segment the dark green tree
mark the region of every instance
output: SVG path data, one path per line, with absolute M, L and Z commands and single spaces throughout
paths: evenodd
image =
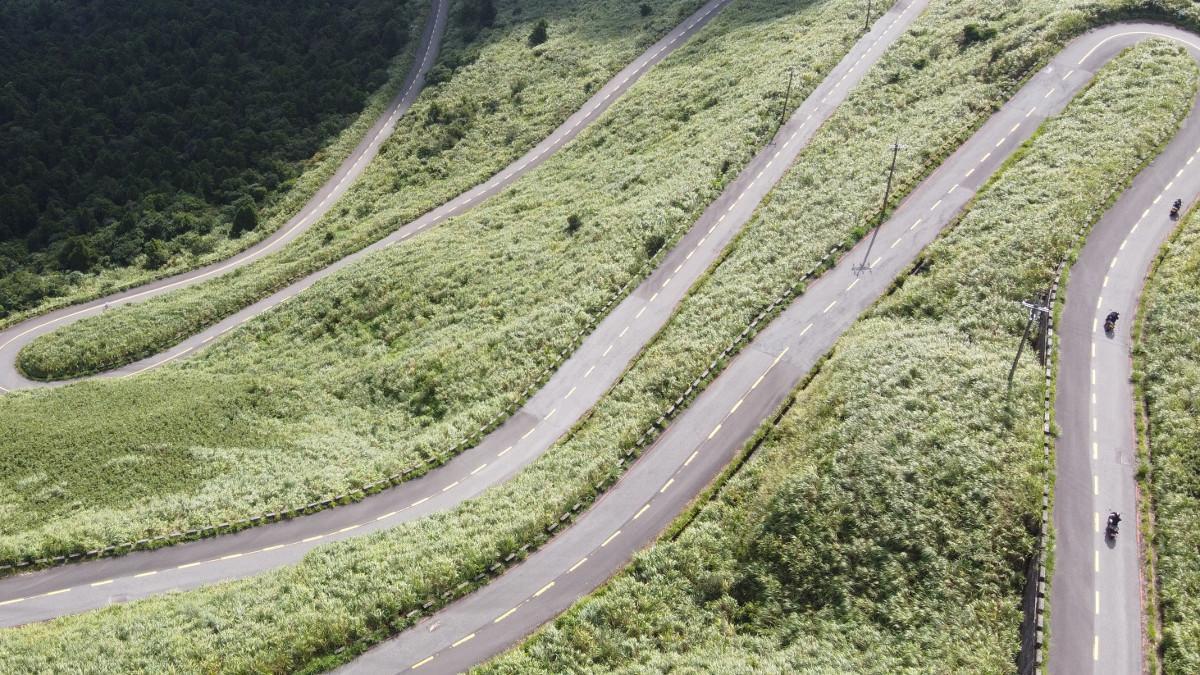
M 230 237 L 238 238 L 245 232 L 253 230 L 257 227 L 258 223 L 257 213 L 252 200 L 247 197 L 242 197 L 235 205 L 235 213 L 230 233 Z
M 582 222 L 580 218 L 577 214 L 569 214 L 567 221 L 567 226 L 566 230 L 568 234 L 573 234 L 580 229 Z
M 528 45 L 532 47 L 545 43 L 548 38 L 548 22 L 544 19 L 539 19 L 528 38 Z
M 80 237 L 73 237 L 66 242 L 59 252 L 58 257 L 59 264 L 63 269 L 79 271 L 90 271 L 96 261 L 95 250 L 89 241 Z
M 170 258 L 170 254 L 165 243 L 161 240 L 157 239 L 152 239 L 146 244 L 145 249 L 146 258 L 145 265 L 146 269 L 158 269 L 166 265 Z

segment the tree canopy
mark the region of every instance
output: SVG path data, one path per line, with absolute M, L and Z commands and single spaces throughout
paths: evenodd
M 367 96 L 385 82 L 387 65 L 408 43 L 414 3 L 367 0 L 268 0 L 261 2 L 174 0 L 140 4 L 107 0 L 18 0 L 0 6 L 0 177 L 0 316 L 37 302 L 61 282 L 52 278 L 65 272 L 162 262 L 161 254 L 148 256 L 148 242 L 157 240 L 173 253 L 186 248 L 186 233 L 226 232 L 247 203 L 252 205 L 238 226 L 256 227 L 255 207 L 291 184 L 310 157 L 362 110 Z M 50 283 L 16 284 L 12 276 L 21 269 Z M 475 20 L 487 22 L 486 10 Z

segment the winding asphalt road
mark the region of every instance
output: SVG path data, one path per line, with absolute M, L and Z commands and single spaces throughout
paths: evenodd
M 842 333 L 949 223 L 1000 164 L 1049 116 L 1058 113 L 1089 80 L 1091 71 L 1129 44 L 1161 33 L 1192 40 L 1187 34 L 1153 25 L 1124 24 L 1078 38 L 1036 76 L 899 206 L 876 238 L 865 239 L 771 323 L 591 510 L 527 560 L 488 585 L 365 655 L 349 669 L 365 672 L 393 672 L 417 667 L 436 672 L 456 672 L 500 652 L 601 584 L 655 537 L 719 472 Z M 248 575 L 297 560 L 314 545 L 382 528 L 450 506 L 515 473 L 558 437 L 572 400 L 592 378 L 614 370 L 612 362 L 596 363 L 652 336 L 634 332 L 655 321 L 661 326 L 673 306 L 664 292 L 681 293 L 708 265 L 688 262 L 726 243 L 781 174 L 823 119 L 924 6 L 924 1 L 902 2 L 882 18 L 782 129 L 777 139 L 710 208 L 652 276 L 621 303 L 523 411 L 476 447 L 427 477 L 385 492 L 417 499 L 366 521 L 347 516 L 384 503 L 383 495 L 355 505 L 230 536 L 104 561 L 53 569 L 0 582 L 0 623 L 11 625 L 79 611 L 116 601 Z M 1139 625 L 1136 554 L 1132 566 L 1112 565 L 1116 582 L 1133 581 L 1134 602 L 1118 602 L 1108 613 L 1080 618 L 1070 611 L 1072 599 L 1088 593 L 1056 580 L 1053 667 L 1075 672 L 1097 663 L 1089 650 L 1085 667 L 1065 640 L 1072 628 Z M 1160 191 L 1129 197 L 1154 171 L 1176 182 L 1169 189 L 1194 194 L 1200 183 L 1191 166 L 1194 149 L 1178 150 L 1189 135 L 1183 132 L 1120 201 L 1149 208 Z M 1145 270 L 1119 256 L 1103 285 L 1104 310 L 1134 305 L 1120 296 L 1122 278 L 1139 288 Z M 1066 531 L 1078 532 L 1077 525 L 1063 524 L 1061 512 L 1072 491 L 1064 488 L 1076 469 L 1061 464 L 1071 453 L 1059 446 L 1060 484 L 1058 496 L 1059 572 L 1067 565 Z M 1060 406 L 1068 391 L 1072 301 L 1064 315 L 1059 421 L 1065 432 L 1070 418 Z M 1136 222 L 1143 236 L 1115 238 L 1118 251 L 1157 250 L 1148 214 Z M 1107 221 L 1127 235 L 1136 224 L 1111 213 L 1096 229 L 1096 242 Z M 1128 419 L 1130 400 L 1127 388 L 1116 404 Z M 1086 277 L 1086 267 L 1072 277 L 1072 289 Z M 1122 361 L 1128 369 L 1126 345 L 1115 360 Z M 1132 485 L 1117 470 L 1116 484 Z M 871 264 L 865 273 L 854 269 L 865 260 Z M 1190 116 L 1184 132 L 1196 128 Z M 1088 586 L 1088 575 L 1073 580 Z M 283 543 L 265 544 L 281 534 Z
M 710 0 L 608 81 L 586 103 L 542 141 L 489 180 L 430 211 L 378 241 L 322 269 L 307 276 L 156 355 L 91 377 L 125 377 L 137 374 L 195 352 L 213 340 L 270 309 L 294 297 L 321 280 L 378 251 L 401 242 L 491 197 L 548 159 L 604 113 L 638 79 L 692 36 L 732 0 Z M 396 108 L 377 124 L 378 128 L 348 160 L 347 164 L 297 217 L 297 222 L 256 246 L 227 261 L 120 294 L 38 317 L 0 332 L 0 393 L 35 387 L 59 386 L 80 380 L 43 382 L 26 379 L 15 366 L 19 350 L 37 338 L 80 319 L 100 313 L 108 306 L 143 300 L 181 286 L 188 285 L 254 260 L 270 249 L 293 239 L 333 205 L 376 154 L 380 143 L 393 130 L 396 119 L 407 110 L 423 85 L 425 74 L 436 56 L 446 18 L 447 0 L 438 0 L 424 42 L 424 54 Z
M 333 175 L 287 223 L 262 241 L 227 259 L 89 302 L 68 307 L 33 318 L 0 331 L 0 393 L 35 387 L 58 386 L 79 380 L 67 380 L 50 383 L 26 379 L 16 367 L 16 358 L 21 348 L 41 336 L 82 319 L 100 314 L 108 308 L 146 300 L 176 289 L 192 285 L 248 264 L 294 240 L 320 219 L 354 183 L 377 154 L 383 142 L 391 135 L 400 116 L 406 113 L 422 90 L 427 72 L 437 56 L 444 32 L 449 0 L 434 0 L 413 64 L 399 93 L 388 105 L 360 142 Z M 97 376 L 116 377 L 134 374 L 182 356 L 223 331 L 212 327 L 189 341 L 190 347 L 179 346 L 162 354 Z
M 1060 328 L 1060 368 L 1055 406 L 1060 435 L 1056 444 L 1055 533 L 1055 567 L 1051 588 L 1052 627 L 1048 669 L 1055 673 L 1141 673 L 1145 665 L 1136 483 L 1137 457 L 1130 355 L 1130 331 L 1149 266 L 1176 224 L 1169 217 L 1170 204 L 1177 198 L 1190 205 L 1200 188 L 1200 96 L 1180 131 L 1149 167 L 1145 169 L 1093 229 L 1071 270 Z M 1200 37 L 1162 25 L 1120 25 L 1097 32 L 1086 50 L 1067 65 L 1093 71 L 1117 52 L 1146 38 L 1164 37 L 1181 43 L 1200 62 Z M 1104 521 L 1111 510 L 1124 515 L 1122 530 L 1114 542 L 1104 540 Z M 1110 310 L 1121 315 L 1114 336 L 1104 334 L 1103 321 Z
M 1029 138 L 1043 120 L 1061 111 L 1091 79 L 1093 71 L 1133 43 L 1160 35 L 1193 40 L 1189 34 L 1149 24 L 1123 24 L 1088 34 L 1072 42 L 1012 98 L 979 131 L 901 203 L 875 239 L 867 237 L 761 332 L 591 510 L 519 565 L 487 585 L 372 650 L 342 670 L 356 673 L 459 672 L 498 654 L 599 586 L 653 540 L 725 467 L 856 318 L 873 303 L 957 214 L 1010 154 Z M 1140 212 L 1157 204 L 1160 216 L 1168 206 L 1158 196 L 1164 188 L 1193 196 L 1200 187 L 1200 162 L 1195 167 L 1195 108 L 1183 130 L 1151 168 L 1147 169 L 1096 229 L 1084 253 L 1072 286 L 1067 313 L 1084 312 L 1090 325 L 1096 305 L 1087 306 L 1086 288 L 1104 289 L 1103 306 L 1131 311 L 1145 270 L 1171 226 Z M 1140 673 L 1139 592 L 1136 552 L 1130 541 L 1103 568 L 1116 591 L 1113 605 L 1100 614 L 1074 611 L 1081 598 L 1092 598 L 1096 576 L 1072 570 L 1074 550 L 1065 533 L 1086 538 L 1090 563 L 1095 535 L 1090 497 L 1085 527 L 1056 512 L 1060 541 L 1055 585 L 1053 667 L 1056 672 Z M 1104 474 L 1101 501 L 1133 514 L 1131 467 L 1110 454 L 1095 468 Z M 1109 420 L 1130 422 L 1127 345 L 1107 345 L 1114 354 L 1110 374 L 1127 385 L 1105 390 Z M 1079 331 L 1065 314 L 1059 401 L 1076 400 L 1080 390 L 1070 383 L 1075 372 Z M 1058 507 L 1071 511 L 1079 467 L 1061 462 L 1074 451 L 1060 446 Z M 1096 657 L 1092 645 L 1092 630 L 1111 636 L 1109 642 Z M 1081 653 L 1068 638 L 1083 629 L 1088 633 L 1087 650 Z M 1094 330 L 1082 331 L 1084 343 L 1093 340 Z M 1099 267 L 1109 276 L 1088 279 Z M 1132 432 L 1116 442 L 1132 443 Z M 855 269 L 868 260 L 868 271 Z
M 92 609 L 113 603 L 250 575 L 298 561 L 308 551 L 321 544 L 384 529 L 452 507 L 509 478 L 551 446 L 607 391 L 642 347 L 665 322 L 690 285 L 709 267 L 801 148 L 804 140 L 837 106 L 870 64 L 840 64 L 829 80 L 816 90 L 819 96 L 800 107 L 805 119 L 792 119 L 783 129 L 797 138 L 780 158 L 781 150 L 771 148 L 758 155 L 663 260 L 658 269 L 607 316 L 542 389 L 497 430 L 447 464 L 423 476 L 356 503 L 231 534 L 155 550 L 58 567 L 0 579 L 0 626 L 11 626 Z M 218 324 L 221 333 L 310 286 L 314 281 L 372 252 L 405 239 L 503 188 L 559 149 L 612 104 L 637 79 L 696 33 L 731 0 L 711 0 L 620 72 L 549 137 L 498 176 L 369 247 Z M 159 358 L 169 361 L 212 336 L 198 336 Z M 870 52 L 873 60 L 882 53 L 882 45 Z

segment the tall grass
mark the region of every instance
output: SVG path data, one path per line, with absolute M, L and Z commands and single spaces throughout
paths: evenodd
M 994 628 L 1007 630 L 1015 616 L 1012 561 L 1027 553 L 1032 539 L 993 514 L 1026 513 L 1038 477 L 1030 449 L 1038 437 L 1028 418 L 1038 413 L 1036 372 L 1029 365 L 1020 372 L 1008 429 L 985 416 L 1003 402 L 992 388 L 1016 342 L 1016 323 L 996 325 L 996 313 L 954 300 L 954 289 L 975 290 L 967 264 L 1020 234 L 1048 244 L 1028 259 L 1018 246 L 988 264 L 980 290 L 1015 294 L 1040 282 L 1033 271 L 1048 275 L 1058 228 L 1068 228 L 1098 195 L 1141 163 L 1136 147 L 1149 150 L 1171 133 L 1187 104 L 1193 74 L 1175 51 L 1159 49 L 1129 58 L 1081 101 L 1013 174 L 1020 181 L 1071 182 L 1059 199 L 1029 201 L 1025 192 L 995 188 L 972 224 L 935 246 L 932 271 L 875 310 L 879 317 L 862 322 L 842 347 L 801 404 L 851 416 L 869 425 L 860 432 L 830 416 L 810 430 L 794 415 L 784 422 L 815 439 L 810 447 L 776 440 L 735 483 L 750 485 L 754 475 L 793 485 L 789 495 L 804 494 L 798 457 L 837 466 L 844 487 L 823 482 L 816 470 L 806 474 L 821 491 L 829 519 L 802 500 L 789 501 L 825 528 L 834 517 L 850 528 L 861 513 L 860 541 L 868 554 L 875 523 L 894 527 L 888 496 L 906 497 L 918 510 L 920 528 L 897 530 L 931 549 L 930 565 L 945 545 L 966 556 L 944 567 L 955 574 L 942 596 L 978 612 L 948 606 L 945 616 L 983 622 L 923 626 L 936 608 L 896 617 L 916 637 L 965 635 L 958 644 L 978 643 L 980 655 L 958 654 L 963 663 L 996 664 L 1011 646 Z M 257 577 L 0 633 L 0 670 L 91 669 L 163 669 L 286 672 L 331 663 L 408 624 L 405 613 L 484 573 L 492 563 L 533 540 L 575 503 L 595 496 L 593 484 L 611 474 L 615 459 L 676 395 L 671 382 L 652 375 L 700 371 L 712 356 L 702 340 L 725 343 L 737 333 L 699 337 L 693 352 L 690 334 L 670 327 L 579 430 L 510 482 L 448 512 L 386 532 L 315 550 L 301 564 Z M 837 668 L 886 669 L 899 661 L 886 651 L 907 649 L 890 627 L 874 628 L 864 622 L 852 632 L 824 622 L 821 632 L 793 633 L 812 646 L 844 646 L 826 660 Z M 719 614 L 698 614 L 681 605 L 670 629 L 682 639 L 696 639 L 694 668 L 803 664 L 801 641 L 766 637 L 788 651 L 733 651 L 733 644 L 713 648 L 687 617 L 725 621 Z M 798 199 L 784 222 L 769 220 L 763 212 L 729 257 L 759 257 L 761 270 L 807 268 L 815 257 L 760 256 L 758 233 L 768 227 L 828 227 L 808 220 Z M 923 19 L 896 51 L 946 44 L 959 35 L 973 2 L 949 0 Z M 949 103 L 962 83 L 958 59 L 988 63 L 987 53 L 944 51 L 948 77 L 921 80 Z M 714 318 L 727 310 L 704 291 L 746 272 L 727 263 L 720 266 L 687 303 L 705 303 Z M 1047 7 L 1016 8 L 1003 35 L 1026 43 L 1051 29 L 1023 32 Z M 818 134 L 824 151 L 803 155 L 793 173 L 811 170 L 847 141 L 835 125 Z M 885 66 L 853 98 L 895 100 L 895 92 L 876 85 L 890 74 Z M 928 111 L 912 102 L 879 110 L 920 127 Z M 879 581 L 896 583 L 902 558 L 885 548 Z M 701 517 L 714 537 L 730 542 L 725 519 L 711 507 Z M 742 553 L 717 550 L 696 543 L 697 564 L 719 563 Z M 845 498 L 866 483 L 879 484 L 880 494 L 865 495 L 860 512 L 848 512 Z M 859 408 L 820 391 L 860 395 L 887 407 Z M 625 597 L 628 625 L 638 620 L 636 599 L 615 586 L 605 595 Z M 596 634 L 604 651 L 592 669 L 620 659 L 605 635 Z M 856 568 L 847 568 L 830 588 L 854 588 Z M 977 76 L 999 92 L 1010 86 L 1012 76 Z M 705 574 L 706 590 L 724 595 L 725 577 Z M 973 523 L 1002 535 L 998 540 L 952 526 Z M 727 623 L 712 624 L 744 644 L 754 641 Z M 936 360 L 951 373 L 909 372 Z M 766 483 L 762 495 L 745 491 L 756 505 L 772 502 Z M 1080 157 L 1083 143 L 1095 143 L 1106 152 Z M 930 591 L 928 581 L 908 593 L 914 603 Z M 777 472 L 759 468 L 775 456 L 786 460 Z M 886 369 L 873 376 L 863 370 L 874 358 Z M 931 644 L 932 655 L 950 654 L 957 647 Z M 1008 276 L 1014 270 L 1031 271 L 1018 286 Z M 519 664 L 550 667 L 521 652 Z M 877 193 L 862 195 L 862 210 L 873 207 Z M 938 313 L 912 316 L 910 303 Z M 786 534 L 788 520 L 781 510 L 776 531 Z M 997 240 L 957 233 L 994 231 Z M 646 621 L 663 619 L 668 614 L 647 609 Z M 644 632 L 647 645 L 669 634 Z M 805 549 L 781 536 L 791 552 Z M 924 458 L 917 450 L 936 450 L 942 454 Z M 643 561 L 667 555 L 658 547 Z M 973 598 L 975 586 L 991 595 Z M 861 447 L 880 448 L 875 457 Z M 857 114 L 852 106 L 838 118 Z
M 1004 381 L 1022 328 L 1016 301 L 1050 285 L 1055 264 L 1067 253 L 1080 220 L 1148 161 L 1148 153 L 1171 136 L 1187 111 L 1200 73 L 1192 59 L 1174 44 L 1152 43 L 1136 47 L 1099 73 L 1095 84 L 1036 137 L 978 197 L 960 222 L 926 251 L 920 274 L 908 278 L 851 329 L 751 460 L 677 538 L 638 556 L 631 568 L 527 642 L 480 672 L 563 672 L 581 669 L 662 672 L 699 667 L 721 672 L 751 663 L 755 672 L 1011 672 L 1019 644 L 1024 565 L 1036 541 L 1029 531 L 1041 510 L 1042 379 L 1035 360 L 1026 358 L 1009 395 Z
M 583 3 L 549 0 L 522 2 L 499 0 L 495 25 L 466 42 L 460 22 L 461 2 L 450 12 L 446 52 L 430 74 L 428 87 L 398 124 L 377 158 L 330 212 L 282 251 L 227 275 L 141 303 L 120 307 L 60 329 L 29 344 L 18 356 L 18 366 L 29 376 L 42 379 L 63 379 L 108 369 L 151 355 L 294 281 L 361 248 L 460 193 L 484 181 L 547 136 L 612 75 L 699 5 L 703 0 L 655 0 L 647 17 L 630 0 L 605 0 Z M 531 50 L 526 41 L 531 25 L 542 18 L 551 23 L 549 41 Z M 689 114 L 684 101 L 685 109 L 673 111 L 683 119 Z
M 1192 216 L 1163 251 L 1162 260 L 1144 295 L 1141 340 L 1135 352 L 1148 420 L 1147 427 L 1151 467 L 1150 494 L 1155 522 L 1153 543 L 1157 557 L 1157 579 L 1161 594 L 1163 671 L 1181 674 L 1200 671 L 1200 533 L 1196 532 L 1200 516 L 1200 414 L 1200 342 L 1194 324 L 1200 312 L 1200 220 Z
M 854 0 L 832 0 L 790 8 L 765 0 L 740 0 L 716 18 L 690 43 L 653 70 L 576 141 L 509 189 L 461 217 L 339 273 L 184 363 L 122 382 L 102 382 L 0 398 L 0 418 L 14 421 L 0 446 L 0 559 L 79 550 L 305 504 L 402 470 L 452 446 L 506 409 L 623 285 L 644 266 L 652 240 L 670 244 L 773 132 L 791 63 L 803 63 L 793 96 L 807 93 L 859 35 L 861 18 Z M 551 22 L 549 48 L 565 34 Z M 528 53 L 523 30 L 515 36 L 522 54 Z M 569 217 L 577 213 L 580 228 L 568 233 Z M 538 84 L 532 81 L 522 93 L 530 97 Z M 232 279 L 254 279 L 252 270 Z M 611 11 L 629 10 L 622 0 Z

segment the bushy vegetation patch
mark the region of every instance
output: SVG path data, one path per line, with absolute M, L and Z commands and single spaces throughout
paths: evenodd
M 699 670 L 792 669 L 806 659 L 845 671 L 902 668 L 918 655 L 897 637 L 899 630 L 948 663 L 1008 666 L 1015 636 L 1017 574 L 1013 570 L 1033 544 L 1021 518 L 1033 512 L 1040 487 L 1040 429 L 1030 418 L 1041 414 L 1040 371 L 1026 363 L 1009 399 L 998 391 L 1021 326 L 1008 297 L 1041 287 L 1081 215 L 1171 133 L 1190 100 L 1193 74 L 1176 50 L 1140 49 L 1069 113 L 1012 174 L 1026 189 L 995 187 L 965 225 L 931 251 L 934 267 L 858 325 L 766 447 L 683 535 L 687 544 L 658 546 L 604 594 L 628 610 L 605 626 L 573 629 L 581 642 L 595 635 L 595 649 L 546 636 L 500 664 L 564 672 L 580 649 L 592 649 L 592 670 L 616 663 L 635 670 L 640 662 L 690 664 Z M 615 462 L 674 396 L 673 383 L 689 381 L 718 350 L 688 352 L 688 334 L 665 332 L 576 432 L 511 481 L 453 510 L 387 532 L 318 549 L 297 566 L 239 581 L 0 633 L 0 669 L 109 668 L 287 672 L 315 663 L 326 666 L 410 623 L 407 612 L 459 592 L 489 566 L 541 537 L 560 514 L 595 497 L 595 484 L 612 478 Z M 779 586 L 755 588 L 808 549 L 796 521 L 810 522 L 814 534 L 848 533 L 846 552 L 880 563 L 870 577 L 857 566 L 838 565 L 841 548 L 809 556 L 832 576 L 829 591 L 809 580 L 807 599 L 784 598 Z M 738 597 L 757 598 L 758 617 L 783 616 L 783 599 L 809 651 L 797 640 L 772 652 L 786 633 L 740 631 L 719 612 L 742 613 L 742 601 L 729 597 L 733 572 L 749 580 Z M 718 566 L 746 558 L 749 548 L 727 552 L 703 542 L 746 543 L 728 523 L 736 517 L 752 528 L 769 513 L 783 556 L 758 555 L 759 567 L 722 574 Z M 703 591 L 678 574 L 679 592 L 637 578 L 652 561 L 662 561 L 663 576 L 687 566 L 702 572 Z M 955 40 L 960 24 L 935 11 L 906 40 Z M 783 222 L 758 218 L 750 234 L 769 226 L 808 227 L 802 210 Z M 804 268 L 816 259 L 764 257 L 762 267 Z M 943 574 L 951 581 L 941 591 L 907 566 Z M 721 265 L 687 303 L 699 302 L 709 285 L 737 268 Z M 919 106 L 888 111 L 917 125 L 927 112 Z M 759 237 L 747 235 L 730 256 L 754 256 Z M 802 613 L 828 596 L 848 598 L 844 606 Z M 932 595 L 962 604 L 939 608 L 919 605 Z M 820 143 L 845 144 L 839 133 L 823 129 Z M 625 592 L 627 583 L 640 583 L 645 602 Z M 888 95 L 869 85 L 855 99 Z M 638 646 L 626 636 L 640 629 L 647 639 Z M 880 601 L 870 614 L 858 594 Z M 714 318 L 728 309 L 714 302 L 706 305 Z M 662 644 L 663 655 L 649 655 L 642 646 Z M 740 491 L 748 506 L 741 510 L 730 497 Z M 949 1 L 941 12 L 975 5 Z M 588 601 L 567 622 L 598 605 Z M 683 640 L 692 640 L 696 650 L 679 652 Z M 981 297 L 978 304 L 961 301 L 966 293 Z M 569 660 L 539 661 L 544 652 Z M 941 86 L 957 91 L 961 77 Z M 728 342 L 736 333 L 705 338 Z
M 1027 358 L 1008 394 L 1005 380 L 1023 325 L 1017 301 L 1049 286 L 1057 263 L 1069 251 L 1079 221 L 1139 169 L 1185 116 L 1199 75 L 1193 61 L 1176 45 L 1140 45 L 1098 74 L 1098 82 L 1055 121 L 979 195 L 955 228 L 928 249 L 919 275 L 909 277 L 849 331 L 757 453 L 680 535 L 639 556 L 629 570 L 517 650 L 495 661 L 482 672 L 559 672 L 586 669 L 664 672 L 704 665 L 718 672 L 751 663 L 755 672 L 1007 672 L 1019 647 L 1020 602 L 1042 499 L 1042 377 L 1035 361 Z
M 1166 672 L 1183 673 L 1200 671 L 1200 531 L 1200 429 L 1200 339 L 1194 326 L 1200 313 L 1200 221 L 1193 216 L 1163 251 L 1162 260 L 1144 295 L 1141 340 L 1134 353 L 1148 417 L 1147 432 L 1151 466 L 1150 495 L 1153 505 L 1154 537 L 1161 610 L 1163 667 Z
M 290 283 L 365 246 L 456 195 L 483 182 L 548 135 L 612 75 L 701 4 L 703 0 L 656 0 L 657 11 L 646 18 L 627 0 L 580 3 L 563 0 L 501 1 L 491 5 L 491 12 L 477 0 L 461 0 L 452 8 L 444 54 L 430 72 L 428 86 L 380 150 L 379 156 L 325 217 L 282 251 L 226 275 L 143 303 L 117 308 L 59 330 L 25 347 L 17 364 L 29 376 L 40 379 L 63 379 L 108 369 L 156 353 Z M 552 23 L 546 42 L 531 48 L 525 40 L 536 21 Z M 686 116 L 702 102 L 693 100 L 673 114 Z M 635 129 L 650 129 L 650 124 L 634 124 Z
M 274 223 L 290 214 L 316 185 L 305 173 L 329 174 L 353 144 L 338 143 L 339 133 L 371 104 L 370 95 L 389 81 L 389 64 L 418 44 L 427 1 L 341 0 L 331 3 L 306 0 L 290 3 L 187 2 L 125 3 L 99 0 L 84 3 L 14 2 L 0 6 L 0 142 L 0 296 L 0 319 L 137 279 L 148 278 L 244 247 L 234 216 L 243 205 Z
M 448 451 L 489 421 L 503 414 L 597 315 L 616 291 L 645 271 L 648 258 L 670 246 L 774 130 L 785 88 L 787 63 L 807 63 L 797 79 L 800 94 L 813 88 L 862 30 L 854 1 L 840 0 L 787 7 L 765 0 L 742 0 L 726 9 L 690 43 L 651 72 L 575 142 L 513 186 L 465 215 L 336 275 L 184 363 L 120 382 L 93 382 L 56 391 L 24 393 L 0 399 L 0 418 L 22 421 L 0 443 L 0 559 L 82 550 L 298 506 L 398 472 Z M 206 414 L 231 423 L 204 430 L 175 417 L 190 386 L 217 393 L 205 400 Z M 109 405 L 104 436 L 89 432 L 89 420 L 107 399 L 123 400 L 124 391 L 154 393 L 136 414 Z M 116 458 L 127 458 L 128 482 L 142 481 L 135 497 L 103 469 Z M 552 23 L 546 48 L 562 49 L 561 59 L 574 58 L 564 25 Z M 528 50 L 523 29 L 506 38 L 523 56 Z M 255 272 L 249 269 L 229 282 L 254 284 Z M 260 436 L 247 438 L 236 426 L 257 426 Z M 537 95 L 541 80 L 533 80 L 521 95 Z M 613 13 L 629 10 L 628 2 L 614 0 Z M 583 14 L 575 30 L 595 25 Z M 36 420 L 53 421 L 52 435 Z M 586 14 L 603 6 L 577 5 Z

